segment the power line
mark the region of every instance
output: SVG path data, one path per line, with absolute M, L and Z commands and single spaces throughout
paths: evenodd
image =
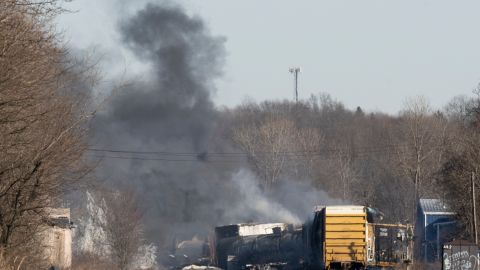
M 158 158 L 148 158 L 129 156 L 131 157 L 124 156 L 120 156 L 100 155 L 94 155 L 94 157 L 102 158 L 115 159 L 134 160 L 155 161 L 159 161 L 180 162 L 210 162 L 231 163 L 236 163 L 236 161 L 222 160 L 210 160 L 190 159 L 178 159 Z
M 330 153 L 342 153 L 353 152 L 357 153 L 366 152 L 373 152 L 382 151 L 388 149 L 392 149 L 398 147 L 399 145 L 392 144 L 390 145 L 384 145 L 373 147 L 338 148 L 326 148 L 318 150 L 280 151 L 276 152 L 272 151 L 256 151 L 255 154 L 258 155 L 273 154 L 277 154 L 299 156 L 309 156 L 322 155 Z M 119 149 L 97 148 L 87 148 L 86 151 L 97 152 L 117 153 L 126 154 L 155 155 L 163 155 L 180 156 L 197 157 L 206 155 L 211 156 L 247 156 L 250 154 L 246 152 L 210 152 L 206 151 L 202 152 L 183 152 L 161 151 L 150 151 L 128 150 Z
M 353 154 L 357 157 L 367 156 L 373 154 L 385 153 L 398 146 L 396 145 L 385 145 L 374 147 L 356 147 L 353 152 L 352 149 L 326 149 L 314 151 L 295 151 L 273 152 L 257 152 L 253 155 L 243 152 L 181 152 L 159 151 L 137 151 L 114 149 L 87 148 L 88 151 L 96 153 L 94 156 L 100 158 L 134 160 L 157 161 L 184 162 L 207 162 L 230 163 L 245 162 L 247 158 L 258 157 L 273 154 L 280 155 L 277 159 L 287 161 L 292 161 L 299 157 L 310 157 L 312 161 L 324 159 L 328 159 L 336 155 L 347 156 L 345 155 Z M 119 155 L 108 155 L 110 154 L 121 154 Z
M 98 152 L 120 153 L 133 154 L 158 155 L 162 155 L 183 156 L 197 156 L 205 154 L 212 155 L 244 155 L 247 153 L 243 152 L 189 152 L 180 152 L 158 151 L 134 151 L 128 150 L 108 149 L 92 148 L 88 148 L 87 151 Z

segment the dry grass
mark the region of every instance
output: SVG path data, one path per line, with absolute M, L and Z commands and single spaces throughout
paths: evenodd
M 18 270 L 22 269 L 22 266 L 24 266 L 24 262 L 26 258 L 25 256 L 16 256 L 12 259 L 10 259 L 6 258 L 6 257 L 3 250 L 1 251 L 0 252 L 0 269 L 5 270 Z
M 113 263 L 101 257 L 94 254 L 81 254 L 83 255 L 78 255 L 73 257 L 72 266 L 72 270 L 92 270 L 109 269 L 116 270 L 117 268 Z

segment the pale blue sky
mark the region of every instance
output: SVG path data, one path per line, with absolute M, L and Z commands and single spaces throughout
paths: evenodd
M 405 98 L 421 94 L 429 99 L 434 107 L 441 107 L 455 95 L 470 95 L 480 80 L 480 1 L 412 0 L 332 0 L 328 1 L 310 0 L 182 0 L 178 2 L 191 13 L 201 16 L 215 35 L 225 36 L 227 53 L 225 76 L 217 82 L 218 90 L 214 97 L 217 105 L 233 106 L 243 101 L 247 96 L 258 101 L 266 99 L 293 99 L 293 77 L 288 71 L 289 66 L 300 66 L 302 70 L 299 87 L 300 98 L 307 98 L 311 93 L 327 92 L 351 108 L 358 106 L 370 111 L 382 110 L 393 114 L 401 109 Z M 135 74 L 142 74 L 146 66 L 136 62 L 128 52 L 119 46 L 116 24 L 119 19 L 133 13 L 149 1 L 103 0 L 76 0 L 66 6 L 79 12 L 63 15 L 59 21 L 59 28 L 65 30 L 65 34 L 71 45 L 81 49 L 95 47 L 105 55 L 105 67 L 114 62 L 116 69 L 105 71 L 106 77 L 124 71 Z

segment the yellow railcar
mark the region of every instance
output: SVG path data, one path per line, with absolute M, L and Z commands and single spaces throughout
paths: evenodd
M 306 235 L 307 264 L 313 269 L 362 269 L 366 267 L 367 259 L 367 208 L 363 206 L 344 205 L 340 206 L 317 207 L 314 218 L 305 229 Z
M 367 214 L 364 206 L 330 206 L 325 208 L 324 215 L 324 256 L 325 266 L 327 269 L 335 267 L 351 267 L 357 265 L 361 267 L 366 265 L 366 242 Z
M 242 235 L 240 228 L 245 225 L 241 224 L 217 227 L 213 254 L 218 266 L 228 270 L 276 268 L 289 269 L 307 269 L 311 270 L 324 269 L 392 269 L 408 265 L 411 261 L 411 227 L 407 225 L 374 223 L 374 217 L 379 213 L 371 208 L 363 206 L 347 205 L 317 207 L 314 212 L 314 216 L 300 227 L 282 224 L 259 224 L 253 225 L 259 228 L 272 228 L 270 232 L 255 234 Z

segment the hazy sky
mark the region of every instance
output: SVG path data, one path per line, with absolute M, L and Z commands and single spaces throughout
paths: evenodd
M 224 77 L 218 81 L 216 93 L 214 99 L 217 105 L 235 106 L 248 97 L 258 101 L 268 99 L 293 99 L 293 77 L 288 71 L 289 66 L 300 66 L 302 70 L 299 87 L 300 98 L 308 98 L 312 93 L 327 92 L 351 108 L 358 106 L 370 111 L 379 110 L 394 113 L 401 109 L 406 97 L 420 95 L 427 97 L 436 108 L 442 106 L 455 95 L 471 95 L 473 90 L 480 81 L 480 15 L 480 1 L 426 0 L 353 0 L 349 1 L 335 0 L 326 1 L 312 0 L 182 0 L 177 2 L 186 8 L 189 13 L 203 18 L 213 34 L 226 37 L 227 54 Z M 146 70 L 144 65 L 133 60 L 129 52 L 121 47 L 116 29 L 118 21 L 139 9 L 147 2 L 165 2 L 158 0 L 147 1 L 107 0 L 75 0 L 66 7 L 78 12 L 63 15 L 59 21 L 59 28 L 64 31 L 70 45 L 78 49 L 95 48 L 104 55 L 104 66 L 108 68 L 106 76 L 123 72 L 140 75 Z

